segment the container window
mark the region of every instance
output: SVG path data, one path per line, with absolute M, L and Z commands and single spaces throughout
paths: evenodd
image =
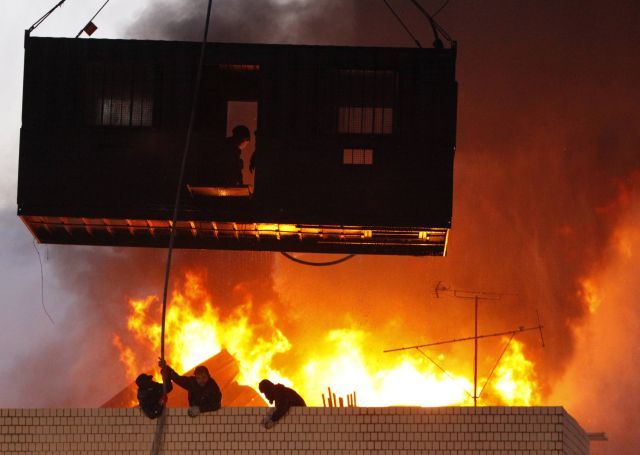
M 391 134 L 393 122 L 393 109 L 385 107 L 364 107 L 342 106 L 339 109 L 339 125 L 338 132 L 348 134 Z
M 343 164 L 348 165 L 373 165 L 373 149 L 351 148 L 344 148 L 343 151 Z
M 337 70 L 338 115 L 338 133 L 345 134 L 389 135 L 393 133 L 393 107 L 395 103 L 398 82 L 396 72 L 384 70 Z
M 153 76 L 152 65 L 145 63 L 133 62 L 129 63 L 94 63 L 89 66 L 86 73 L 86 98 L 87 106 L 85 115 L 87 124 L 98 126 L 145 127 L 152 126 L 154 105 L 153 92 Z

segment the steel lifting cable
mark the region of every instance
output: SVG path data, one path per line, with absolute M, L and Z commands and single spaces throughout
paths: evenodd
M 414 5 L 427 19 L 433 31 L 435 40 L 434 43 L 434 47 L 438 48 L 442 48 L 442 43 L 439 37 L 438 33 L 439 31 L 448 42 L 455 48 L 455 42 L 441 25 L 434 19 L 434 15 L 429 14 L 423 6 L 416 0 L 410 0 Z M 438 13 L 448 4 L 446 3 L 442 6 L 441 6 L 437 12 Z
M 383 0 L 384 3 L 403 28 L 409 35 L 413 40 L 418 48 L 422 48 L 421 44 L 418 40 L 413 34 L 393 8 L 388 2 L 387 0 Z
M 102 10 L 109 2 L 111 0 L 106 0 L 105 2 L 98 10 L 94 15 L 87 23 L 77 34 L 75 37 L 75 38 L 79 38 L 80 36 L 87 26 L 89 24 L 95 19 Z
M 292 261 L 303 265 L 320 267 L 323 266 L 331 266 L 339 264 L 347 261 L 355 256 L 355 254 L 348 254 L 341 258 L 335 260 L 324 262 L 316 262 L 303 260 L 295 257 L 286 252 L 281 252 L 282 255 Z
M 432 15 L 434 18 L 447 7 L 450 1 L 451 0 L 445 0 L 445 1 Z
M 52 14 L 54 10 L 58 8 L 59 7 L 61 7 L 66 0 L 61 0 L 46 13 L 35 22 L 27 31 L 27 35 L 28 35 L 34 30 Z

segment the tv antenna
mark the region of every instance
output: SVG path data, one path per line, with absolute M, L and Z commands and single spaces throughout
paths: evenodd
M 517 294 L 454 289 L 447 287 L 440 280 L 435 287 L 436 298 L 440 298 L 442 294 L 448 293 L 456 298 L 474 301 L 474 336 L 446 340 L 417 345 L 389 349 L 382 351 L 385 353 L 395 352 L 415 349 L 426 357 L 435 364 L 435 362 L 421 350 L 421 348 L 474 340 L 474 382 L 473 397 L 474 407 L 477 407 L 477 400 L 480 396 L 489 382 L 495 370 L 511 342 L 516 335 L 523 332 L 534 330 L 539 330 L 542 347 L 546 346 L 545 345 L 542 331 L 543 327 L 541 323 L 538 311 L 536 310 L 538 325 L 530 327 L 519 326 L 515 329 L 501 332 L 478 335 L 478 308 L 480 300 L 500 300 L 504 296 L 517 296 Z M 493 367 L 480 392 L 477 391 L 478 355 L 478 339 L 502 336 L 511 335 L 508 341 Z M 444 371 L 437 363 L 436 366 Z

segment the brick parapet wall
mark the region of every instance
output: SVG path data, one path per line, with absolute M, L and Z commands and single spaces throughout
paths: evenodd
M 367 454 L 372 453 L 417 454 L 421 453 L 454 454 L 488 453 L 503 454 L 525 453 L 530 454 L 588 454 L 588 436 L 562 407 L 486 407 L 476 408 L 458 407 L 436 408 L 389 407 L 384 408 L 294 408 L 273 430 L 266 430 L 260 424 L 266 412 L 266 408 L 223 408 L 217 412 L 193 418 L 188 417 L 185 409 L 170 409 L 166 420 L 162 453 L 173 454 L 216 453 L 220 454 L 233 453 L 254 454 L 275 453 Z M 157 423 L 142 416 L 137 409 L 102 409 L 0 409 L 0 453 L 68 453 L 101 454 L 109 453 L 150 454 Z

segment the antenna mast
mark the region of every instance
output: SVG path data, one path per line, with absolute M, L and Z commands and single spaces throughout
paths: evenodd
M 507 335 L 511 336 L 508 345 L 516 334 L 527 331 L 535 330 L 539 330 L 543 348 L 545 346 L 542 334 L 542 326 L 538 312 L 536 310 L 538 325 L 531 327 L 527 327 L 521 326 L 513 330 L 501 332 L 478 335 L 478 309 L 480 300 L 499 300 L 504 296 L 517 296 L 517 294 L 511 293 L 504 293 L 450 289 L 443 285 L 439 280 L 435 287 L 436 298 L 440 298 L 441 293 L 449 292 L 456 298 L 470 300 L 474 300 L 474 336 L 453 339 L 417 345 L 384 350 L 383 353 L 395 352 L 414 349 L 420 351 L 420 348 L 453 343 L 472 340 L 474 341 L 474 382 L 473 397 L 474 407 L 477 407 L 477 400 L 479 396 L 477 389 L 478 361 L 478 340 L 480 339 Z M 483 390 L 501 359 L 507 347 L 505 347 L 483 387 Z

